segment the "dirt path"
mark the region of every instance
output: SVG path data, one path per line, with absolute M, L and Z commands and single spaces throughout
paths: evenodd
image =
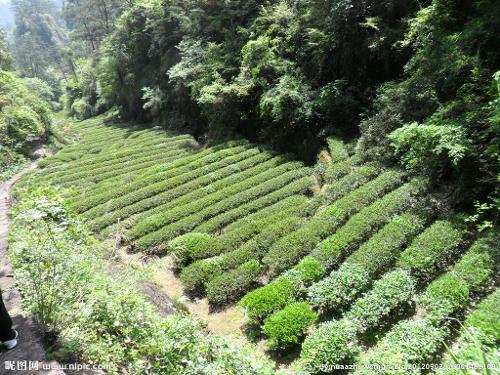
M 12 269 L 6 255 L 8 246 L 7 239 L 9 228 L 9 219 L 8 215 L 11 201 L 10 194 L 11 187 L 25 174 L 32 170 L 36 167 L 36 160 L 31 165 L 7 181 L 0 185 L 0 287 L 3 293 L 3 298 L 7 308 L 11 315 L 14 322 L 14 327 L 19 333 L 19 343 L 17 347 L 9 352 L 4 349 L 0 352 L 0 374 L 13 374 L 15 373 L 39 375 L 64 375 L 64 372 L 57 370 L 43 370 L 47 365 L 58 366 L 56 362 L 48 361 L 45 349 L 43 343 L 43 336 L 33 319 L 22 311 L 21 297 L 14 286 L 14 280 L 12 274 Z M 40 157 L 42 153 L 38 152 L 36 155 Z M 38 364 L 38 370 L 35 369 Z M 23 369 L 25 365 L 27 370 Z

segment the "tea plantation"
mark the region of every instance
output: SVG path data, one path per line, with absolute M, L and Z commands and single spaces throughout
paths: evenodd
M 101 116 L 73 124 L 72 142 L 55 155 L 42 161 L 39 169 L 17 184 L 18 190 L 33 184 L 48 184 L 62 187 L 69 208 L 83 217 L 98 238 L 117 238 L 128 251 L 172 257 L 187 298 L 206 298 L 214 312 L 232 305 L 240 306 L 248 319 L 247 332 L 266 340 L 267 350 L 279 356 L 291 355 L 294 360 L 290 368 L 307 373 L 330 373 L 349 366 L 355 374 L 418 374 L 433 371 L 443 374 L 465 373 L 453 365 L 468 362 L 499 367 L 500 297 L 495 285 L 498 275 L 500 236 L 496 227 L 478 233 L 462 213 L 441 207 L 435 190 L 425 178 L 409 175 L 406 171 L 363 159 L 337 139 L 329 139 L 328 162 L 320 162 L 313 168 L 259 145 L 240 139 L 202 146 L 191 136 L 121 123 L 109 116 Z

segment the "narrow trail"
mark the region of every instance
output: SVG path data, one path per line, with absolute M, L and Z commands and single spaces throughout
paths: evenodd
M 19 344 L 15 349 L 8 351 L 2 348 L 0 355 L 0 374 L 12 374 L 17 373 L 39 375 L 64 375 L 64 372 L 60 370 L 44 370 L 48 365 L 57 368 L 57 362 L 49 361 L 43 343 L 43 335 L 32 318 L 23 312 L 21 296 L 15 287 L 12 272 L 12 268 L 7 258 L 9 223 L 9 211 L 11 203 L 10 191 L 13 185 L 25 174 L 36 168 L 37 160 L 41 158 L 43 152 L 39 149 L 35 154 L 36 160 L 23 170 L 13 177 L 0 185 L 0 287 L 5 304 L 14 322 L 14 327 L 19 333 Z M 38 370 L 35 369 L 38 364 Z

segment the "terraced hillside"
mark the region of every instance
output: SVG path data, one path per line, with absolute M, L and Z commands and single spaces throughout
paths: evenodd
M 299 352 L 293 367 L 310 373 L 331 372 L 339 365 L 384 364 L 391 366 L 381 371 L 358 367 L 358 373 L 421 373 L 420 364 L 439 363 L 446 350 L 444 344 L 457 346 L 464 354 L 471 342 L 464 333 L 455 340 L 457 321 L 466 322 L 465 326 L 481 326 L 480 344 L 490 353 L 487 357 L 498 365 L 498 321 L 489 317 L 484 327 L 473 315 L 497 316 L 499 300 L 494 281 L 498 275 L 499 233 L 495 228 L 479 234 L 466 225 L 463 214 L 439 209 L 426 180 L 376 162 L 362 160 L 340 141 L 332 140 L 315 168 L 309 168 L 291 158 L 243 140 L 232 140 L 202 148 L 191 136 L 166 133 L 161 129 L 134 127 L 101 117 L 74 124 L 75 142 L 44 161 L 41 169 L 22 181 L 18 189 L 33 184 L 52 184 L 67 188 L 64 193 L 69 207 L 87 219 L 89 228 L 102 238 L 112 237 L 121 241 L 128 251 L 170 256 L 188 297 L 206 299 L 214 312 L 236 303 L 246 313 L 248 326 L 267 342 L 267 348 L 282 353 Z M 463 355 L 463 360 L 482 361 L 480 357 Z M 445 355 L 443 364 L 454 361 Z M 475 307 L 483 297 L 486 301 Z

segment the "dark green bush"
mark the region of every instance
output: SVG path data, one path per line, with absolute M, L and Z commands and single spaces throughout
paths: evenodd
M 202 233 L 191 232 L 178 237 L 168 243 L 169 248 L 175 259 L 177 264 L 184 264 L 197 259 L 204 258 L 206 254 L 217 253 L 217 241 L 208 234 Z
M 256 260 L 250 260 L 237 268 L 229 271 L 211 280 L 206 286 L 207 298 L 210 304 L 217 306 L 225 305 L 233 301 L 251 289 L 254 284 L 256 283 L 261 271 L 260 263 Z
M 309 372 L 314 374 L 324 372 L 329 372 L 328 367 L 342 364 L 352 363 L 358 352 L 358 347 L 349 345 L 356 337 L 356 328 L 355 324 L 347 320 L 342 320 L 338 321 L 334 320 L 319 325 L 316 330 L 307 336 L 303 343 L 300 358 L 300 367 Z
M 287 306 L 285 309 L 273 314 L 266 319 L 263 326 L 263 332 L 267 335 L 270 348 L 274 348 L 285 349 L 293 344 L 298 344 L 300 339 L 304 336 L 309 327 L 315 323 L 317 319 L 317 315 L 307 303 L 299 302 Z

